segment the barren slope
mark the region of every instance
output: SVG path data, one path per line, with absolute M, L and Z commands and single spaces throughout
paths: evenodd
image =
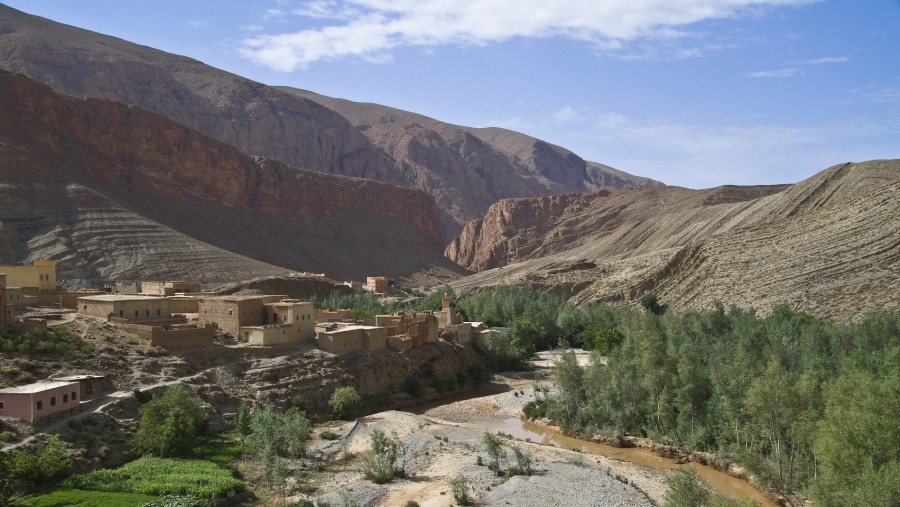
M 75 278 L 168 276 L 176 272 L 209 280 L 243 278 L 276 272 L 273 265 L 296 270 L 323 271 L 336 278 L 359 278 L 375 273 L 407 279 L 423 269 L 446 277 L 462 270 L 442 257 L 432 198 L 421 192 L 373 181 L 302 171 L 275 161 L 243 155 L 238 150 L 161 116 L 135 107 L 99 99 L 78 99 L 57 95 L 45 85 L 0 71 L 0 176 L 0 183 L 6 187 L 0 210 L 2 252 L 8 261 L 48 256 L 61 262 L 62 273 Z M 262 261 L 248 263 L 233 254 Z
M 381 148 L 399 164 L 406 180 L 412 185 L 435 195 L 439 207 L 449 214 L 440 225 L 451 234 L 448 239 L 458 234 L 461 224 L 483 215 L 489 205 L 503 198 L 540 196 L 568 192 L 581 192 L 603 188 L 616 188 L 660 184 L 652 180 L 635 176 L 592 162 L 587 162 L 570 151 L 520 133 L 498 128 L 470 128 L 445 123 L 422 115 L 371 103 L 361 103 L 328 97 L 307 91 L 284 87 L 284 91 L 318 102 L 342 115 L 363 132 L 373 144 Z
M 483 215 L 488 205 L 503 197 L 524 197 L 642 183 L 646 181 L 587 162 L 565 150 L 509 131 L 503 135 L 518 136 L 521 146 L 506 152 L 486 141 L 485 132 L 457 127 L 380 106 L 337 102 L 322 106 L 318 102 L 333 100 L 291 89 L 276 89 L 208 66 L 199 61 L 43 19 L 0 5 L 0 69 L 23 73 L 67 95 L 99 97 L 139 106 L 164 115 L 248 154 L 272 158 L 303 169 L 364 178 L 416 188 L 436 196 L 444 244 L 457 235 L 465 222 Z M 347 107 L 360 109 L 368 121 L 349 111 L 344 118 Z
M 456 287 L 464 291 L 480 286 L 516 283 L 545 288 L 572 298 L 573 302 L 599 301 L 632 303 L 651 291 L 673 309 L 709 309 L 716 301 L 767 310 L 781 302 L 822 317 L 853 318 L 881 309 L 900 308 L 900 221 L 896 218 L 900 203 L 900 161 L 892 160 L 837 165 L 777 193 L 778 187 L 727 187 L 700 191 L 672 188 L 650 188 L 497 203 L 483 222 L 468 225 L 466 233 L 447 250 L 451 257 L 469 261 L 471 267 L 524 260 L 463 279 Z

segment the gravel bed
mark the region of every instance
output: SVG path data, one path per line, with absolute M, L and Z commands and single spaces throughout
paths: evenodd
M 541 464 L 537 474 L 529 477 L 519 476 L 513 477 L 502 484 L 492 488 L 483 498 L 483 505 L 490 506 L 511 505 L 521 507 L 565 506 L 570 507 L 652 507 L 653 505 L 643 494 L 631 486 L 623 483 L 597 469 L 580 467 L 573 464 L 553 462 Z
M 339 489 L 320 496 L 316 498 L 316 503 L 325 503 L 336 506 L 345 505 L 357 505 L 360 507 L 375 507 L 387 492 L 387 486 L 375 485 L 370 483 L 354 482 Z

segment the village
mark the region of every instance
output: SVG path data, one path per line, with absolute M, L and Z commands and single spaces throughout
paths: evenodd
M 401 354 L 441 341 L 465 347 L 471 344 L 483 346 L 488 335 L 504 330 L 488 329 L 480 322 L 464 322 L 462 315 L 451 307 L 449 298 L 444 293 L 441 310 L 433 312 L 400 312 L 358 321 L 353 320 L 349 309 L 331 311 L 314 308 L 313 303 L 278 294 L 222 295 L 203 291 L 199 281 L 139 281 L 123 291 L 119 284 L 110 283 L 102 290 L 63 291 L 58 289 L 55 261 L 38 260 L 23 266 L 0 266 L 0 327 L 23 332 L 42 330 L 79 318 L 103 322 L 139 337 L 149 345 L 175 352 L 207 348 L 216 344 L 217 335 L 230 337 L 229 346 L 240 348 L 311 346 L 327 354 L 340 355 L 356 352 L 390 351 Z M 0 389 L 0 418 L 14 417 L 38 427 L 59 421 L 82 410 L 96 396 L 116 389 L 109 380 L 93 371 L 72 371 L 39 381 Z M 381 296 L 388 290 L 389 282 L 386 277 L 369 277 L 359 289 Z M 326 280 L 322 274 L 301 274 Z

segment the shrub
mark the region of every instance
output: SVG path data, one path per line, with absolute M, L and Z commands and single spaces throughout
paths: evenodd
M 480 383 L 485 381 L 488 379 L 488 375 L 487 371 L 485 367 L 482 363 L 478 362 L 472 362 L 467 368 L 467 374 L 470 379 L 475 383 Z
M 197 436 L 203 432 L 207 421 L 206 415 L 197 399 L 190 395 L 183 385 L 173 385 L 167 389 L 162 397 L 154 399 L 141 406 L 139 427 L 131 443 L 138 452 L 163 457 L 171 457 L 185 455 L 191 451 Z
M 548 404 L 545 402 L 537 401 L 533 401 L 527 403 L 522 410 L 526 418 L 532 420 L 541 418 L 546 417 L 547 413 L 547 408 Z
M 335 440 L 340 439 L 338 435 L 332 431 L 328 430 L 327 430 L 320 433 L 320 438 L 324 440 Z
M 340 419 L 348 419 L 352 417 L 360 404 L 361 399 L 355 388 L 348 386 L 336 388 L 329 401 L 329 405 L 332 409 L 336 417 Z
M 72 466 L 72 462 L 68 455 L 63 448 L 59 435 L 54 435 L 47 440 L 35 446 L 33 453 L 22 449 L 16 450 L 11 453 L 9 459 L 9 466 L 13 476 L 20 480 L 25 480 L 39 483 L 43 483 L 53 478 L 65 474 Z
M 502 464 L 506 457 L 502 442 L 499 437 L 494 435 L 489 432 L 484 432 L 482 440 L 486 448 L 490 461 L 488 468 L 495 472 L 499 471 Z
M 388 437 L 382 431 L 375 429 L 372 433 L 372 439 L 370 452 L 363 461 L 363 470 L 365 478 L 377 484 L 382 484 L 389 481 L 403 471 L 395 465 L 402 448 L 400 442 L 395 438 Z
M 246 436 L 250 430 L 250 417 L 249 408 L 246 402 L 241 402 L 237 416 L 235 420 L 235 431 L 240 435 Z
M 697 507 L 705 505 L 710 499 L 710 494 L 702 485 L 694 470 L 688 467 L 684 467 L 677 470 L 665 478 L 665 482 L 669 489 L 664 498 L 664 507 Z
M 465 506 L 471 505 L 471 499 L 469 496 L 469 487 L 467 478 L 461 474 L 454 477 L 450 480 L 451 489 L 454 499 L 458 505 Z
M 517 446 L 514 446 L 513 450 L 516 461 L 516 466 L 511 471 L 511 475 L 524 475 L 529 476 L 533 475 L 534 471 L 533 467 L 534 463 L 534 459 L 531 454 Z

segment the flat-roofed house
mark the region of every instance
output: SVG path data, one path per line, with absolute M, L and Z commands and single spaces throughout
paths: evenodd
M 47 381 L 0 389 L 0 417 L 11 416 L 35 424 L 41 420 L 78 407 L 80 403 L 80 387 L 78 382 L 64 381 Z
M 95 296 L 87 296 L 78 298 L 78 305 L 77 312 L 86 315 L 97 317 L 104 319 L 117 318 L 132 322 L 136 322 L 171 319 L 168 298 L 162 297 L 142 295 L 97 295 Z

